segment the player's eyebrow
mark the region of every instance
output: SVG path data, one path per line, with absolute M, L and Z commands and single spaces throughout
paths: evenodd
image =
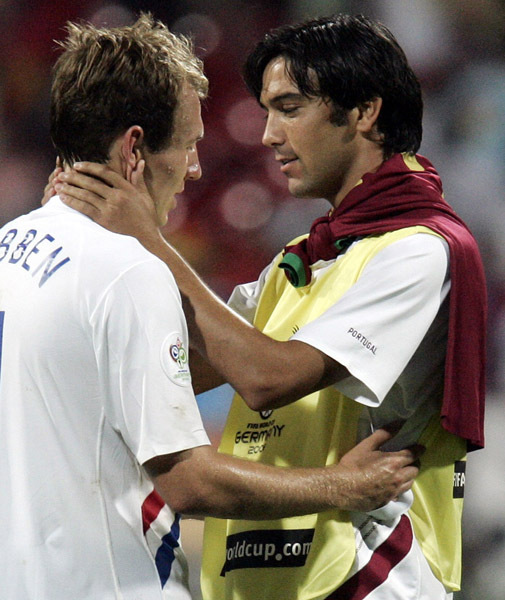
M 277 95 L 272 98 L 268 100 L 268 104 L 275 105 L 287 101 L 292 100 L 299 101 L 306 98 L 305 96 L 299 93 L 293 92 L 288 92 L 286 93 Z M 265 105 L 261 100 L 259 103 L 262 108 L 266 109 Z

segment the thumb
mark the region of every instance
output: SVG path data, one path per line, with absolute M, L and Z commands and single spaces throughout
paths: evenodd
M 392 438 L 394 434 L 386 428 L 377 428 L 373 433 L 363 440 L 362 439 L 361 445 L 367 446 L 370 451 L 377 450 L 384 444 Z
M 148 191 L 146 186 L 144 177 L 145 163 L 145 159 L 140 159 L 136 164 L 135 168 L 132 170 L 131 179 L 131 183 L 141 191 Z
M 405 423 L 405 420 L 397 420 L 382 426 L 383 427 L 379 428 L 372 434 L 366 439 L 369 443 L 371 449 L 380 449 L 380 447 L 394 437 L 398 433 Z
M 397 420 L 390 422 L 386 424 L 382 425 L 381 429 L 388 431 L 391 435 L 391 437 L 394 437 L 401 429 L 405 424 L 406 420 L 397 419 Z

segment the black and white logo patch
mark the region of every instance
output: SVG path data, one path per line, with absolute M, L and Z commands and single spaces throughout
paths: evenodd
M 305 565 L 312 543 L 315 529 L 298 529 L 296 530 L 259 530 L 247 531 L 228 536 L 226 544 L 226 560 L 221 572 L 221 576 L 225 576 L 227 572 L 237 569 L 252 568 L 260 568 L 299 567 Z
M 466 461 L 456 461 L 455 464 L 454 476 L 453 491 L 453 498 L 463 498 L 464 496 L 465 479 L 466 467 Z

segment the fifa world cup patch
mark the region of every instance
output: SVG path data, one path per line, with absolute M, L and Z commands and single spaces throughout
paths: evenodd
M 463 498 L 464 496 L 465 479 L 466 467 L 466 461 L 456 461 L 455 464 L 454 474 L 453 493 L 453 498 Z
M 180 386 L 189 386 L 191 383 L 191 375 L 189 367 L 187 348 L 180 333 L 175 332 L 168 335 L 162 345 L 160 358 L 163 370 L 172 382 Z

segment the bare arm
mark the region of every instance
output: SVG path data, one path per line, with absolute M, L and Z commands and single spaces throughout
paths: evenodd
M 59 175 L 63 185 L 57 190 L 67 204 L 87 215 L 108 229 L 137 237 L 144 246 L 168 265 L 174 275 L 184 300 L 192 344 L 200 353 L 241 395 L 249 406 L 255 410 L 280 407 L 337 381 L 348 374 L 345 368 L 315 348 L 300 341 L 279 342 L 266 336 L 234 314 L 221 300 L 212 293 L 178 253 L 165 241 L 155 223 L 153 203 L 144 186 L 141 172 L 137 173 L 133 185 L 105 166 L 83 162 L 79 172 L 74 171 Z
M 207 360 L 200 355 L 197 351 L 192 349 L 190 356 L 190 362 L 192 385 L 194 393 L 199 394 L 215 388 L 227 382 L 210 364 Z
M 144 465 L 157 490 L 165 501 L 173 510 L 190 515 L 199 515 L 257 520 L 280 518 L 325 511 L 336 508 L 346 510 L 369 511 L 383 505 L 409 489 L 418 473 L 418 467 L 412 464 L 421 451 L 420 446 L 394 453 L 381 452 L 379 448 L 392 436 L 386 430 L 380 429 L 359 444 L 344 456 L 337 465 L 321 468 L 283 468 L 260 464 L 217 453 L 212 447 L 204 446 L 174 454 L 157 457 L 149 461 Z

